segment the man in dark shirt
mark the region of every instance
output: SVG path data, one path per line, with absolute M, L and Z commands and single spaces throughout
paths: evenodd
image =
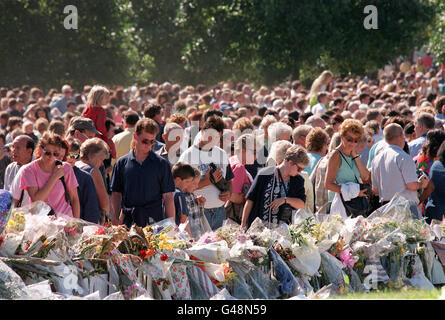
M 114 212 L 113 219 L 113 224 L 120 224 L 124 223 L 129 227 L 134 223 L 139 226 L 143 227 L 151 223 L 159 221 L 167 218 L 175 218 L 175 209 L 173 195 L 175 188 L 174 181 L 168 161 L 153 152 L 152 147 L 156 140 L 155 138 L 159 130 L 157 124 L 152 119 L 144 118 L 137 122 L 133 140 L 134 148 L 126 155 L 118 159 L 114 167 L 111 181 L 112 199 L 112 203 Z

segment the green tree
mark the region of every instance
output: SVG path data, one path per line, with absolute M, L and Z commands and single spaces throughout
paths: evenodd
M 46 1 L 42 0 L 9 0 L 0 2 L 0 36 L 2 40 L 0 44 L 0 84 L 9 86 L 25 84 L 38 85 L 44 88 L 59 87 L 64 83 L 69 83 L 77 87 L 90 83 L 102 83 L 107 85 L 118 84 L 125 84 L 130 81 L 129 66 L 130 61 L 127 52 L 128 47 L 123 27 L 125 11 L 122 7 L 127 1 L 88 1 L 74 0 L 69 2 L 78 8 L 78 29 L 65 30 L 63 23 L 66 16 L 63 11 L 67 1 L 57 0 Z

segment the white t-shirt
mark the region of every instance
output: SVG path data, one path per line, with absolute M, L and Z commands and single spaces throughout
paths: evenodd
M 214 163 L 217 167 L 221 168 L 223 176 L 226 180 L 231 180 L 233 177 L 233 173 L 230 168 L 229 160 L 226 152 L 222 149 L 216 146 L 211 149 L 210 151 L 201 149 L 196 145 L 193 145 L 181 154 L 179 161 L 185 162 L 198 168 L 201 172 L 201 179 L 203 180 L 209 168 L 210 163 Z M 193 194 L 205 196 L 206 200 L 204 207 L 208 209 L 213 208 L 218 208 L 224 205 L 224 202 L 219 199 L 220 190 L 212 184 L 197 190 Z
M 315 105 L 312 108 L 312 113 L 315 115 L 319 115 L 323 114 L 326 110 L 325 104 L 324 106 L 322 103 L 319 103 Z

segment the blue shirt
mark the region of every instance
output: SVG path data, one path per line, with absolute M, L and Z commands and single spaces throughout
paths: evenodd
M 111 191 L 122 193 L 122 205 L 126 207 L 142 207 L 146 205 L 150 202 L 158 201 L 162 201 L 162 195 L 165 193 L 175 192 L 175 188 L 174 181 L 168 161 L 151 151 L 141 165 L 137 160 L 132 149 L 128 154 L 118 159 L 113 169 L 111 181 Z
M 414 157 L 418 155 L 419 151 L 420 151 L 422 146 L 426 140 L 426 133 L 423 134 L 423 135 L 416 139 L 410 142 L 409 143 L 409 152 L 410 156 L 414 158 Z
M 176 188 L 174 194 L 174 200 L 176 216 L 175 219 L 177 225 L 181 224 L 180 223 L 180 216 L 183 215 L 187 215 L 188 217 L 189 213 L 185 197 L 185 195 L 180 189 Z
M 431 167 L 430 172 L 430 177 L 435 187 L 429 198 L 425 208 L 425 214 L 427 218 L 427 223 L 430 223 L 431 219 L 436 219 L 441 221 L 445 213 L 445 166 L 440 160 L 436 160 Z
M 79 185 L 78 188 L 78 192 L 80 207 L 80 218 L 87 221 L 94 223 L 99 223 L 101 215 L 98 199 L 97 193 L 93 179 L 89 173 L 75 166 L 73 168 L 74 173 Z
M 66 112 L 66 105 L 68 101 L 75 101 L 72 97 L 69 99 L 64 98 L 66 97 L 62 97 L 62 98 L 58 100 L 52 104 L 50 105 L 51 109 L 58 108 L 62 115 Z

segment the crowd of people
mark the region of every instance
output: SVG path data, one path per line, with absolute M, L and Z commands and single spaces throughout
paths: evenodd
M 247 82 L 235 83 L 228 81 L 209 87 L 204 85 L 184 86 L 167 82 L 140 87 L 122 87 L 86 86 L 77 93 L 68 84 L 45 93 L 37 87 L 1 88 L 0 137 L 0 186 L 11 192 L 16 206 L 24 206 L 36 201 L 45 201 L 56 216 L 65 215 L 101 224 L 107 223 L 144 226 L 170 217 L 179 225 L 187 222 L 187 231 L 193 235 L 203 228 L 215 230 L 223 225 L 224 219 L 232 219 L 246 229 L 257 217 L 269 223 L 289 223 L 295 210 L 347 216 L 366 216 L 398 195 L 410 200 L 413 217 L 440 220 L 445 216 L 445 94 L 445 69 L 404 62 L 390 72 L 379 72 L 377 79 L 340 77 L 326 70 L 306 90 L 298 80 L 271 87 L 263 86 L 256 88 Z

